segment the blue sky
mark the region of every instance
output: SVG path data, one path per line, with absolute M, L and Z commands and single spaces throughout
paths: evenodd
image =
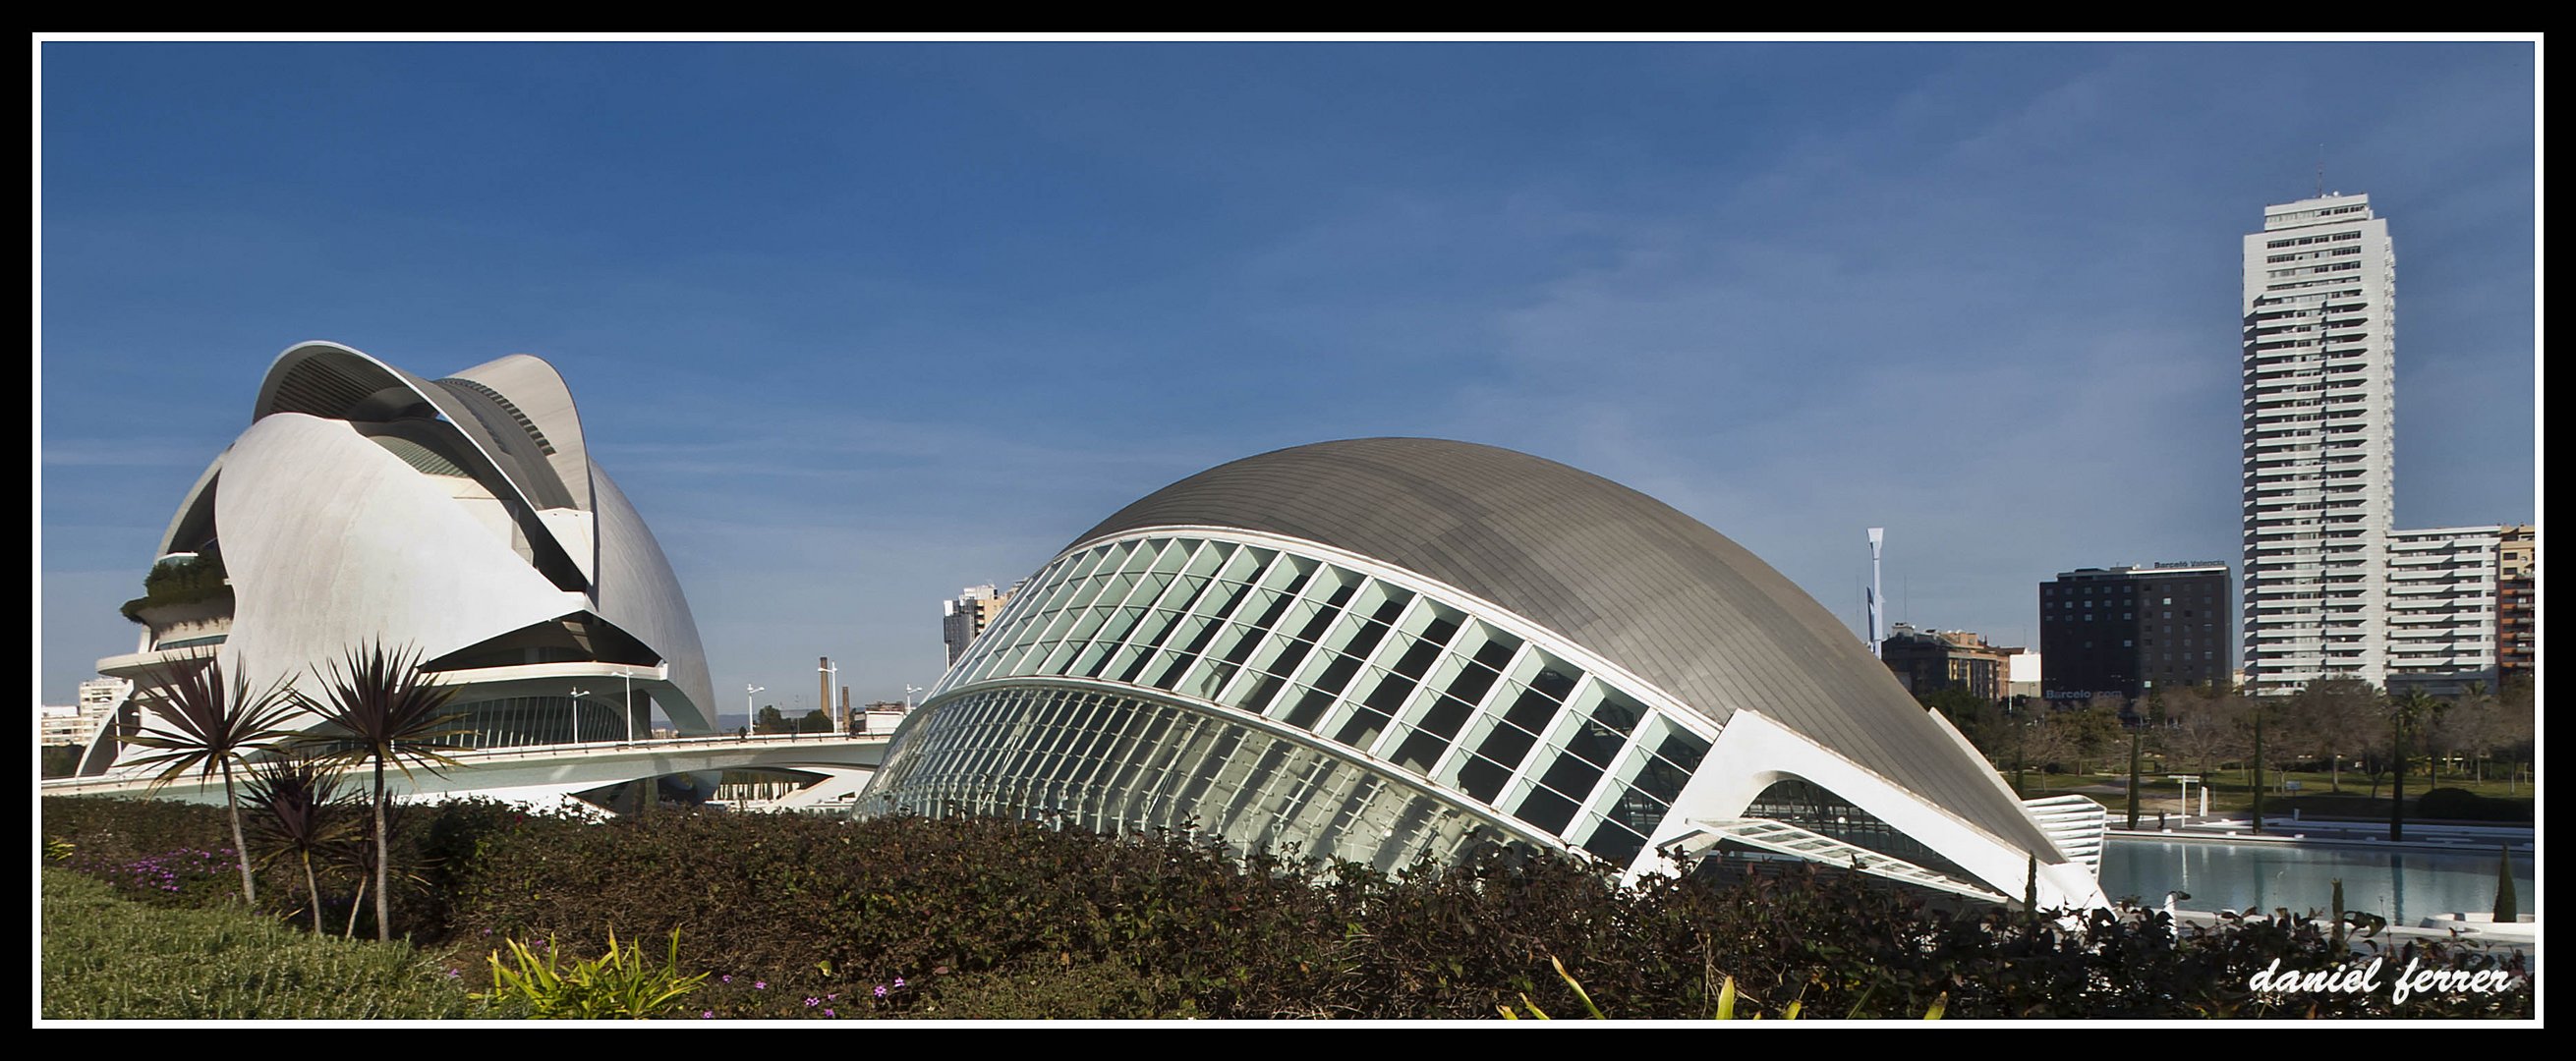
M 2330 189 L 2370 193 L 2398 248 L 2398 525 L 2530 521 L 2535 501 L 2535 47 L 2528 43 L 1650 44 L 47 43 L 40 47 L 39 696 L 66 703 L 97 657 L 133 649 L 134 628 L 118 615 L 194 475 L 242 429 L 268 361 L 297 340 L 333 339 L 432 377 L 518 351 L 555 363 L 580 401 L 590 449 L 650 521 L 690 595 L 721 701 L 756 682 L 787 709 L 812 708 L 814 657 L 832 655 L 859 699 L 892 698 L 939 675 L 938 602 L 966 585 L 1017 579 L 1124 502 L 1217 462 L 1311 440 L 1393 434 L 1467 438 L 1558 459 L 1652 493 L 1749 547 L 1858 628 L 1868 526 L 1885 526 L 1891 618 L 2033 643 L 2037 583 L 2073 566 L 2236 557 L 2238 241 L 2266 205 Z

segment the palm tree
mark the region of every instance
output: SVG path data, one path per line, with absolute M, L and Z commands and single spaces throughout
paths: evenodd
M 121 738 L 125 743 L 158 751 L 134 761 L 137 766 L 165 768 L 150 784 L 155 791 L 194 771 L 201 780 L 221 776 L 246 905 L 255 902 L 255 885 L 234 785 L 234 765 L 253 753 L 269 750 L 294 735 L 284 724 L 297 708 L 283 681 L 255 691 L 244 676 L 236 673 L 228 685 L 219 661 L 207 656 L 201 664 L 156 668 L 147 676 L 151 687 L 139 698 L 147 701 L 152 721 L 138 734 Z
M 327 674 L 316 670 L 325 692 L 321 700 L 305 700 L 305 707 L 319 716 L 324 724 L 315 732 L 325 758 L 342 763 L 371 765 L 373 776 L 373 840 L 378 940 L 389 940 L 389 845 L 386 816 L 386 766 L 390 763 L 408 778 L 415 763 L 436 773 L 458 765 L 444 753 L 464 749 L 443 739 L 465 732 L 450 708 L 455 689 L 429 683 L 419 668 L 420 657 L 416 651 L 389 649 L 379 643 L 352 648 L 344 662 L 333 661 Z
M 321 899 L 313 863 L 317 853 L 327 857 L 349 839 L 354 829 L 338 769 L 314 757 L 282 757 L 258 763 L 246 785 L 246 801 L 252 809 L 251 830 L 269 851 L 262 867 L 291 854 L 299 858 L 306 883 L 314 932 L 322 934 Z
M 2393 842 L 2402 840 L 2404 789 L 2410 738 L 2418 734 L 2444 710 L 2446 704 L 2416 689 L 2389 701 L 2388 715 L 2391 726 L 2392 757 L 2395 774 L 2389 839 Z

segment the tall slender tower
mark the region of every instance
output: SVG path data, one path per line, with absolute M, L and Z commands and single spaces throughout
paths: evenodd
M 2394 253 L 2385 220 L 2375 218 L 2365 195 L 2332 194 L 2265 208 L 2262 230 L 2243 237 L 2242 432 L 2243 661 L 2247 687 L 2255 692 L 2281 692 L 2318 678 L 2347 677 L 2382 684 L 2386 676 L 2385 560 L 2393 513 Z
M 1880 570 L 1884 528 L 1868 528 L 1872 567 L 1872 580 L 1867 599 L 1867 615 L 1869 646 L 1873 657 L 1882 657 L 1883 645 L 1888 635 L 1884 620 L 1883 598 L 1880 586 Z

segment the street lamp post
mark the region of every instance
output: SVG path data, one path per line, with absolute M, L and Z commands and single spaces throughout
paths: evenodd
M 572 743 L 577 745 L 580 743 L 578 719 L 579 701 L 582 696 L 587 695 L 587 690 L 575 688 L 570 691 L 571 701 L 571 721 Z
M 746 722 L 745 729 L 747 733 L 755 719 L 753 704 L 753 698 L 758 692 L 764 691 L 765 687 L 749 685 L 746 692 Z
M 2203 780 L 2197 775 L 2176 775 L 2170 778 L 2181 785 L 2181 810 L 2182 824 L 2187 826 L 2191 816 L 2190 791 L 2192 784 Z M 2204 804 L 2206 801 L 2206 786 L 2204 785 Z

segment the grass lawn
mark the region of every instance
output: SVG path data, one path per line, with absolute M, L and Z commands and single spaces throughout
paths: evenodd
M 434 1019 L 472 1016 L 478 1006 L 468 998 L 470 969 L 451 977 L 446 966 L 406 945 L 313 936 L 239 910 L 151 907 L 120 898 L 103 882 L 64 870 L 42 870 L 40 1017 L 47 1019 Z

